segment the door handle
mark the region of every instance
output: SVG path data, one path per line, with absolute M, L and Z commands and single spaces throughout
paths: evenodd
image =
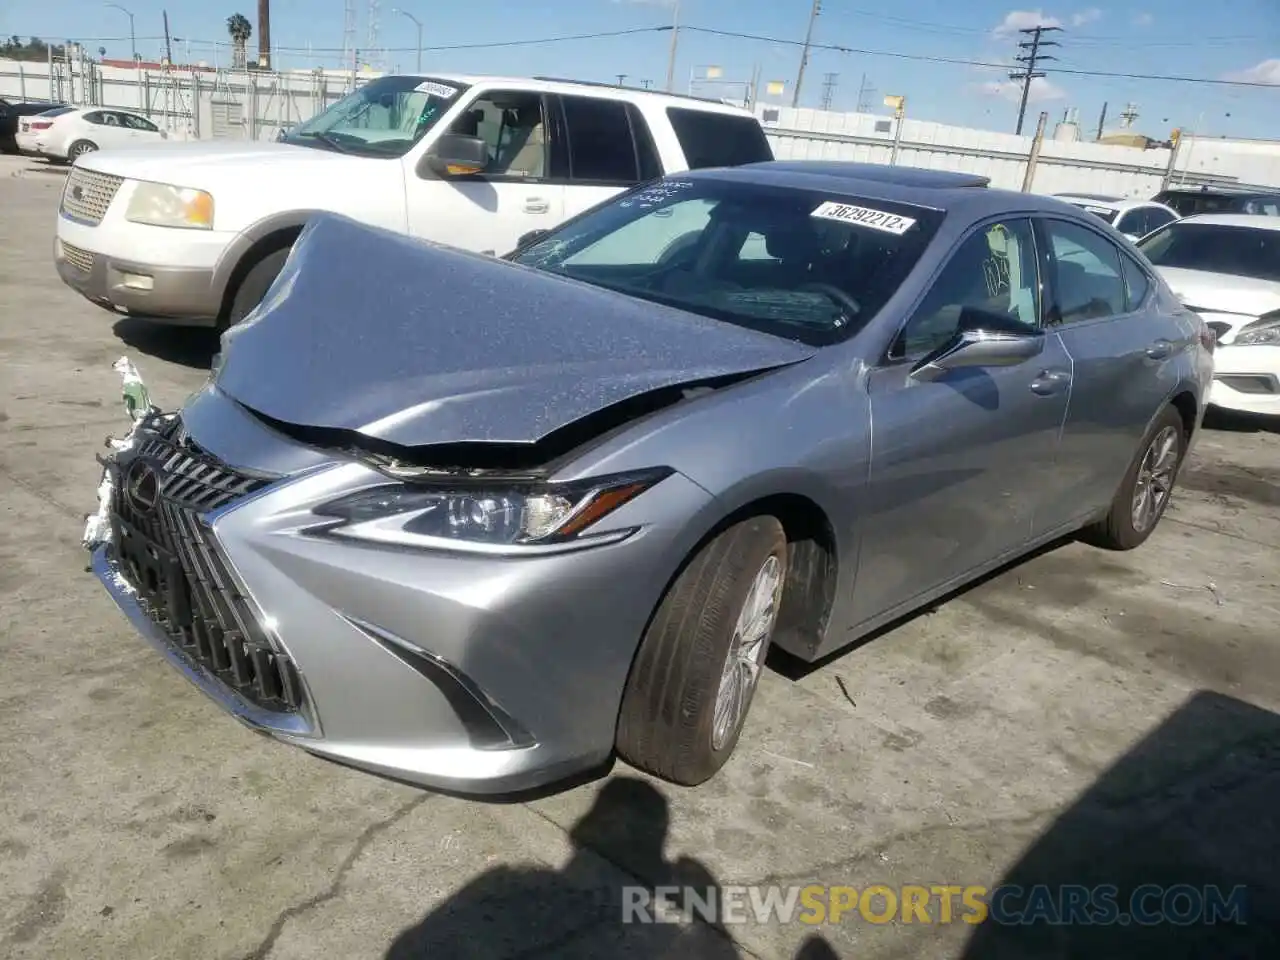
M 524 203 L 524 212 L 532 214 L 540 214 L 547 213 L 550 207 L 549 202 L 541 198 L 532 197 L 526 199 Z
M 1150 359 L 1155 360 L 1161 360 L 1167 358 L 1171 353 L 1173 349 L 1173 345 L 1170 341 L 1163 339 L 1158 339 L 1148 347 L 1145 351 L 1146 356 Z
M 1031 390 L 1039 396 L 1048 396 L 1056 394 L 1067 388 L 1072 380 L 1070 374 L 1061 370 L 1043 370 L 1030 385 Z

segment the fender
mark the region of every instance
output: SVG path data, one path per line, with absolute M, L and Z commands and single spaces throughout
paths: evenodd
M 223 251 L 214 270 L 212 288 L 219 298 L 225 297 L 228 283 L 245 255 L 261 240 L 278 231 L 303 227 L 313 215 L 330 212 L 318 208 L 312 209 L 283 211 L 271 214 L 243 229 Z

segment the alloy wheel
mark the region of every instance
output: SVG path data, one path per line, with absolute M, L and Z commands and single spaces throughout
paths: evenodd
M 1131 511 L 1133 529 L 1140 534 L 1151 528 L 1159 517 L 1172 491 L 1179 460 L 1179 442 L 1177 429 L 1171 426 L 1167 426 L 1154 437 L 1143 456 L 1135 480 Z
M 780 559 L 771 553 L 756 574 L 738 617 L 723 670 L 713 712 L 712 735 L 712 748 L 719 751 L 732 737 L 742 723 L 760 674 L 768 641 L 776 621 L 782 583 Z

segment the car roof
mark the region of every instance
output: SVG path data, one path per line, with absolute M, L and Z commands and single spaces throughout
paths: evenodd
M 1052 197 L 990 188 L 979 184 L 983 177 L 906 167 L 821 161 L 771 161 L 728 167 L 702 169 L 673 175 L 682 178 L 706 178 L 827 193 L 835 197 L 874 199 L 908 204 L 927 209 L 963 213 L 974 217 L 1010 211 L 1029 213 L 1064 213 L 1081 220 L 1090 215 L 1073 205 Z
M 711 112 L 743 116 L 755 116 L 744 108 L 713 99 L 599 82 L 583 81 L 542 76 L 532 77 L 516 77 L 496 75 L 408 72 L 393 75 L 458 83 L 473 86 L 511 85 L 520 89 L 546 93 L 575 94 L 601 94 L 607 92 L 610 96 L 639 104 L 648 103 L 655 105 L 679 106 Z
M 1159 195 L 1195 196 L 1263 197 L 1280 196 L 1280 188 L 1273 189 L 1244 187 L 1227 184 L 1221 185 L 1207 185 L 1197 186 L 1185 185 L 1163 189 Z
M 1254 214 L 1207 213 L 1194 215 L 1181 219 L 1177 223 L 1243 227 L 1280 232 L 1280 217 Z
M 1102 204 L 1114 205 L 1127 202 L 1125 198 L 1110 195 L 1106 195 L 1083 193 L 1075 193 L 1068 192 L 1053 195 L 1061 199 L 1076 200 L 1082 200 Z

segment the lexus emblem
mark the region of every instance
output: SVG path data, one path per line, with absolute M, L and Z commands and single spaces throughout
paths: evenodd
M 79 200 L 83 199 L 83 189 L 79 185 L 72 187 L 71 193 L 74 199 Z
M 159 478 L 154 468 L 145 460 L 135 460 L 127 470 L 124 483 L 124 494 L 128 503 L 141 514 L 147 514 L 153 511 L 158 504 L 160 489 Z

